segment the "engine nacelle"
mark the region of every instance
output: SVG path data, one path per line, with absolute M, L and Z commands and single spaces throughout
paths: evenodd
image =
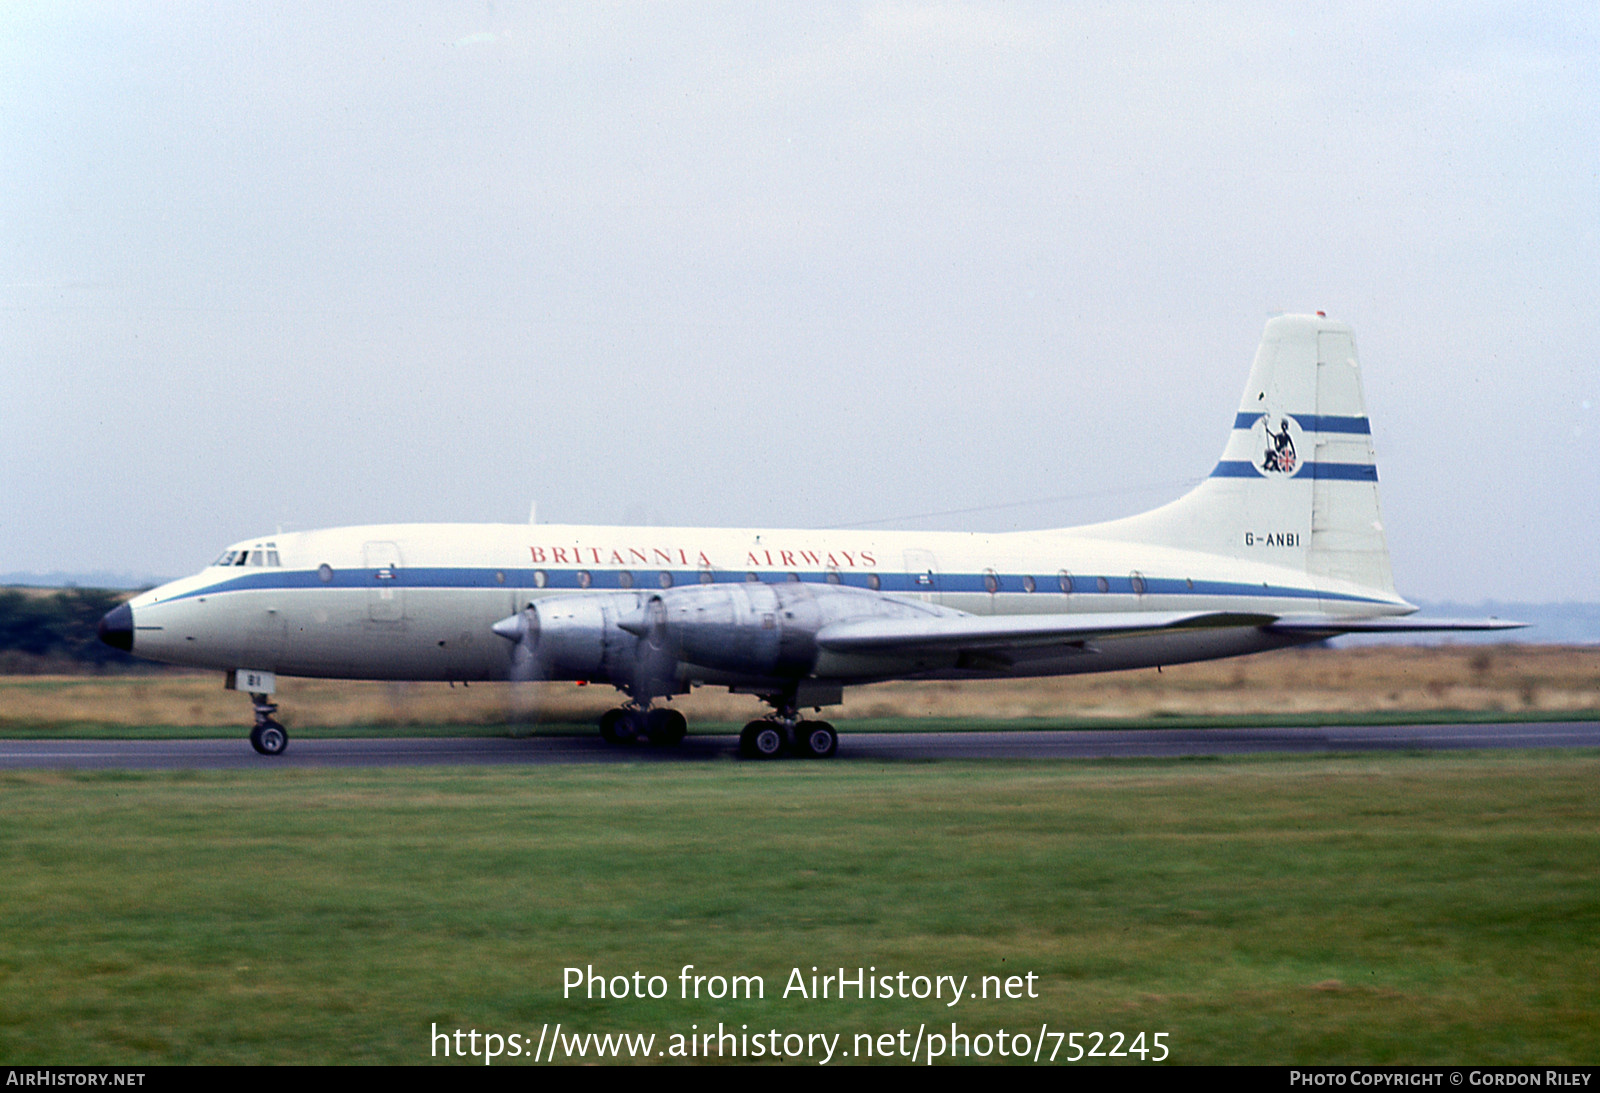
M 615 684 L 638 697 L 680 693 L 696 675 L 709 675 L 718 683 L 776 684 L 808 678 L 818 663 L 817 633 L 832 623 L 875 618 L 906 618 L 945 614 L 944 609 L 845 586 L 747 582 L 679 587 L 652 593 L 629 592 L 564 595 L 540 600 L 494 626 L 495 633 L 516 643 L 512 679 L 582 680 Z M 843 673 L 864 678 L 882 675 L 882 664 L 864 659 L 861 669 Z
M 518 657 L 522 667 L 520 675 L 532 679 L 630 683 L 635 675 L 637 638 L 619 627 L 618 620 L 638 613 L 641 598 L 638 593 L 628 592 L 548 597 L 530 604 L 525 610 L 495 625 L 495 632 L 519 643 Z
M 818 586 L 793 582 L 778 584 L 749 582 L 680 587 L 646 595 L 641 610 L 619 623 L 653 651 L 691 665 L 750 677 L 794 679 L 804 678 L 817 666 L 816 633 L 831 623 L 860 619 L 921 617 L 941 612 L 919 602 L 897 600 L 872 591 L 841 586 Z

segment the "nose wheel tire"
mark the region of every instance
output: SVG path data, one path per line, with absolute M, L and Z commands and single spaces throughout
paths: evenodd
M 271 719 L 267 719 L 253 728 L 250 735 L 250 741 L 254 749 L 260 754 L 268 756 L 275 756 L 283 753 L 286 748 L 288 740 L 287 734 L 282 725 Z

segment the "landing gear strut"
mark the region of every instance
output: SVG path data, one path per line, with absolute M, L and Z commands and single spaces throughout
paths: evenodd
M 283 726 L 271 716 L 279 708 L 264 694 L 251 694 L 255 717 L 255 724 L 250 734 L 250 741 L 254 749 L 260 754 L 270 756 L 280 755 L 287 747 L 288 737 Z

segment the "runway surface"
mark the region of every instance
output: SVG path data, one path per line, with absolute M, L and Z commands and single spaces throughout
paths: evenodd
M 959 759 L 1073 759 L 1135 757 L 1169 758 L 1270 753 L 1309 753 L 1471 749 L 1600 747 L 1600 722 L 1543 722 L 1531 723 L 1209 729 L 842 734 L 835 762 Z M 366 767 L 646 762 L 691 763 L 736 759 L 737 739 L 733 736 L 690 736 L 678 748 L 611 747 L 597 737 L 483 738 L 293 739 L 286 753 L 273 759 L 256 755 L 242 734 L 237 740 L 0 740 L 0 769 L 114 769 L 147 770 L 301 767 Z

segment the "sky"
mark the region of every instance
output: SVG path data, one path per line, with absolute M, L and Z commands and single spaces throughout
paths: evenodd
M 1169 501 L 1208 473 L 1221 451 L 1265 320 L 1316 309 L 1355 327 L 1397 585 L 1417 600 L 1600 601 L 1600 336 L 1600 9 L 1591 3 L 1338 4 L 102 4 L 10 2 L 0 9 L 0 572 L 105 570 L 169 577 L 199 569 L 229 542 L 269 531 L 399 521 L 551 522 L 1013 531 L 1105 520 Z

